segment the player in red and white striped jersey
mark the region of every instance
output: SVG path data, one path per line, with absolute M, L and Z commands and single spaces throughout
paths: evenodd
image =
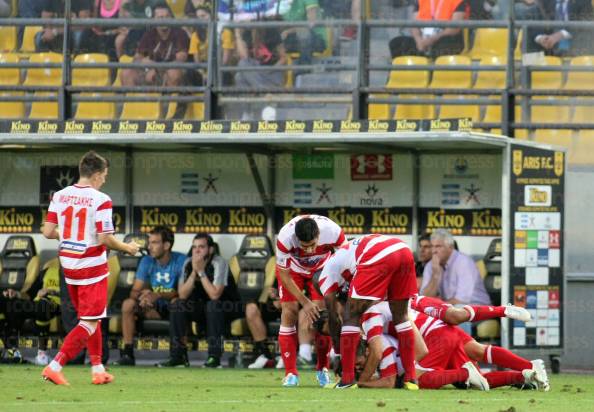
M 359 317 L 374 302 L 388 300 L 396 323 L 396 334 L 400 342 L 402 359 L 405 370 L 404 388 L 416 391 L 414 359 L 414 335 L 412 324 L 408 319 L 408 299 L 417 294 L 415 266 L 412 252 L 407 244 L 396 238 L 375 234 L 377 235 L 367 235 L 351 241 L 330 258 L 319 278 L 319 288 L 330 296 L 344 278 L 352 277 L 340 336 L 340 349 L 342 369 L 342 379 L 334 388 L 347 388 L 355 384 L 355 353 L 359 340 Z M 330 320 L 336 318 L 335 307 L 328 298 Z
M 92 384 L 110 383 L 114 377 L 107 373 L 101 362 L 102 346 L 100 319 L 106 316 L 107 296 L 107 278 L 109 274 L 107 263 L 107 248 L 119 250 L 133 255 L 138 252 L 138 246 L 133 242 L 126 244 L 119 241 L 113 236 L 112 203 L 110 197 L 99 190 L 105 182 L 108 171 L 108 161 L 91 150 L 83 156 L 79 164 L 80 179 L 77 184 L 65 188 L 55 193 L 52 198 L 42 232 L 46 238 L 60 240 L 59 257 L 71 300 L 77 312 L 79 323 L 66 337 L 60 351 L 48 366 L 42 371 L 42 377 L 56 384 L 69 385 L 62 373 L 62 367 L 79 353 L 83 348 L 87 347 L 92 366 Z
M 484 390 L 507 385 L 533 383 L 545 391 L 549 389 L 548 378 L 540 360 L 529 361 L 518 356 L 506 349 L 492 345 L 484 345 L 477 342 L 460 328 L 416 310 L 411 310 L 410 314 L 427 346 L 429 354 L 418 362 L 420 388 L 435 389 L 450 383 L 464 382 Z M 369 308 L 362 316 L 362 325 L 364 333 L 368 339 L 385 334 L 394 334 L 391 311 L 387 302 L 381 302 Z M 501 371 L 484 374 L 484 379 L 479 374 L 472 361 L 478 361 L 496 365 L 502 368 L 514 369 L 511 371 Z M 419 308 L 417 302 L 428 298 L 419 296 L 411 301 L 411 307 Z M 440 304 L 439 299 L 432 298 L 435 307 Z M 448 310 L 465 311 L 465 309 L 448 307 Z M 461 316 L 457 317 L 462 322 L 467 321 Z
M 277 240 L 276 267 L 281 305 L 281 325 L 279 333 L 279 343 L 286 373 L 282 386 L 298 386 L 299 380 L 296 366 L 297 354 L 297 336 L 296 327 L 300 303 L 309 321 L 316 320 L 323 305 L 322 297 L 314 286 L 312 280 L 313 275 L 322 269 L 336 248 L 340 247 L 345 241 L 344 231 L 339 226 L 327 217 L 312 214 L 295 217 L 280 230 Z M 318 381 L 322 386 L 328 383 L 330 378 L 327 371 L 328 363 L 328 356 L 331 345 L 330 337 L 318 334 L 315 339 L 317 356 Z M 309 298 L 304 294 L 303 290 L 308 290 Z

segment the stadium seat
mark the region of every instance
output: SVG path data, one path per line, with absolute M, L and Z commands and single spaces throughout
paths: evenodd
M 516 41 L 516 45 L 514 51 L 514 60 L 518 61 L 522 59 L 522 50 L 523 34 L 523 30 L 519 30 Z
M 431 119 L 435 118 L 435 106 L 426 104 L 404 103 L 397 103 L 394 116 L 394 119 L 398 120 L 407 119 Z M 402 95 L 398 97 L 413 99 L 420 96 L 418 95 Z M 426 95 L 422 95 L 429 98 L 432 96 Z
M 72 86 L 106 86 L 110 84 L 110 73 L 108 68 L 74 68 L 72 71 Z M 75 63 L 109 63 L 109 58 L 106 54 L 93 53 L 88 54 L 82 54 L 77 56 L 74 60 Z
M 452 88 L 467 89 L 471 87 L 472 83 L 472 70 L 466 70 L 455 71 L 451 70 L 441 70 L 437 67 L 433 72 L 433 77 L 429 87 L 434 88 Z M 435 61 L 435 65 L 449 66 L 464 65 L 471 65 L 471 60 L 469 57 L 460 55 L 439 56 Z
M 531 101 L 530 116 L 531 122 L 540 123 L 568 123 L 570 119 L 570 112 L 567 99 L 564 97 L 540 96 L 534 96 Z M 538 105 L 538 103 L 544 101 L 554 102 L 557 101 L 565 102 L 567 105 Z
M 110 276 L 108 280 L 108 304 L 110 316 L 109 327 L 110 333 L 121 333 L 121 307 L 124 300 L 129 297 L 130 291 L 134 282 L 137 267 L 141 256 L 131 256 L 118 251 L 115 255 L 115 262 L 111 256 L 108 262 L 110 269 Z M 143 256 L 148 254 L 148 236 L 144 234 L 129 234 L 124 237 L 124 242 L 134 241 L 139 245 L 141 254 Z M 119 271 L 114 270 L 119 268 Z
M 533 89 L 546 89 L 557 90 L 561 88 L 563 83 L 563 73 L 560 71 L 541 71 L 531 70 L 530 80 L 531 78 L 530 87 Z M 553 67 L 557 66 L 561 69 L 562 63 L 561 58 L 552 56 L 544 56 L 544 66 Z M 530 66 L 534 68 L 539 66 Z
M 28 68 L 25 80 L 23 84 L 30 86 L 58 86 L 62 84 L 62 68 L 58 67 L 42 67 L 38 68 Z M 62 63 L 62 56 L 63 55 L 51 52 L 46 53 L 38 53 L 31 55 L 30 60 L 29 58 L 30 63 Z
M 565 89 L 572 90 L 589 90 L 594 89 L 594 56 L 581 56 L 570 59 L 570 66 L 588 66 L 593 70 L 588 72 L 568 72 L 567 76 L 567 80 L 564 86 Z
M 188 107 L 187 107 L 185 119 L 190 120 L 204 120 L 204 101 L 193 101 L 195 102 L 188 103 Z M 202 98 L 203 98 L 203 95 L 198 95 Z
M 167 2 L 171 9 L 173 13 L 175 18 L 183 18 L 184 16 L 184 9 L 186 1 L 184 0 L 167 0 Z
M 468 54 L 469 57 L 474 60 L 481 60 L 486 57 L 506 57 L 507 53 L 507 44 L 509 32 L 507 28 L 478 28 L 475 32 L 474 42 L 473 43 L 472 48 Z
M 16 85 L 20 84 L 20 72 L 19 68 L 0 68 L 0 81 L 0 85 Z M 0 53 L 0 67 L 2 63 L 18 63 L 19 59 L 17 55 L 12 53 Z
M 501 123 L 502 117 L 502 109 L 500 104 L 495 105 L 489 105 L 485 106 L 485 113 L 483 118 L 483 122 L 488 123 Z M 518 122 L 523 120 L 522 113 L 522 109 L 520 105 L 516 103 L 515 112 L 515 121 Z M 520 129 L 516 131 L 516 137 L 521 138 L 527 138 L 527 129 Z M 491 128 L 490 133 L 501 134 L 501 130 L 498 126 L 498 128 Z
M 24 30 L 22 43 L 19 50 L 21 54 L 25 55 L 25 56 L 36 52 L 35 39 L 36 34 L 43 29 L 42 26 L 26 26 Z
M 506 82 L 506 70 L 490 70 L 488 71 L 478 71 L 476 81 L 473 88 L 478 89 L 501 89 L 505 88 Z M 480 66 L 505 66 L 507 60 L 505 57 L 493 56 L 483 56 L 480 61 Z
M 124 102 L 120 118 L 128 120 L 155 120 L 161 118 L 161 112 L 160 103 L 155 98 L 161 95 L 152 93 L 147 94 L 135 93 L 130 93 L 126 96 L 143 96 L 148 99 L 145 101 L 130 101 Z
M 25 117 L 25 106 L 24 102 L 18 102 L 0 101 L 0 117 L 7 119 L 21 118 Z M 20 85 L 20 70 L 17 68 L 0 68 L 0 86 L 5 85 L 5 86 Z M 0 65 L 3 63 L 18 63 L 19 59 L 17 55 L 12 53 L 0 53 Z M 23 92 L 0 91 L 0 96 L 5 97 L 23 95 Z
M 448 118 L 470 118 L 474 122 L 480 121 L 480 106 L 475 104 L 441 104 L 440 107 L 439 118 L 445 119 Z M 465 99 L 476 98 L 476 96 L 466 95 L 443 95 L 442 98 L 455 99 L 459 100 L 463 103 Z
M 395 89 L 402 88 L 424 88 L 428 86 L 430 74 L 428 69 L 426 70 L 415 70 L 398 69 L 390 71 L 390 73 L 386 87 Z M 393 58 L 392 65 L 427 65 L 429 60 L 425 57 L 415 56 L 402 56 L 394 59 Z
M 572 136 L 572 131 L 568 129 L 538 129 L 534 131 L 534 141 L 541 143 L 554 145 L 564 147 L 570 149 L 573 143 Z
M 79 102 L 77 108 L 74 118 L 79 119 L 104 119 L 106 120 L 115 119 L 116 115 L 116 106 L 114 102 L 101 102 L 97 101 L 95 102 L 90 101 L 86 102 Z M 81 93 L 81 96 L 106 96 L 109 94 L 95 93 Z
M 264 303 L 268 300 L 270 289 L 273 285 L 275 278 L 275 262 L 274 253 L 271 241 L 267 236 L 261 235 L 246 235 L 243 240 L 238 252 L 233 256 L 229 262 L 230 269 L 236 283 L 243 304 L 251 302 L 259 302 Z M 243 319 L 238 319 L 231 323 L 231 336 L 243 336 L 248 333 Z
M 1 118 L 6 119 L 16 119 L 25 117 L 25 102 L 18 102 L 0 101 L 0 114 Z M 4 97 L 13 96 L 23 95 L 23 92 L 14 92 L 0 91 L 0 96 Z
M 17 28 L 13 26 L 5 26 L 0 28 L 0 52 L 11 52 L 17 49 Z
M 368 106 L 368 119 L 386 120 L 390 119 L 391 115 L 391 105 L 387 103 L 370 103 Z M 371 94 L 370 97 L 379 98 L 387 98 L 391 96 L 387 94 Z
M 25 294 L 38 278 L 40 271 L 40 261 L 38 256 L 33 238 L 30 236 L 14 235 L 8 237 L 0 255 L 0 290 L 13 289 Z

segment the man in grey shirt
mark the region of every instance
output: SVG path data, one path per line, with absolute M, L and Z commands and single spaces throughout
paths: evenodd
M 215 368 L 220 366 L 220 360 L 222 353 L 223 338 L 232 320 L 241 316 L 242 312 L 240 297 L 233 277 L 230 273 L 228 264 L 225 259 L 215 253 L 215 244 L 211 236 L 205 233 L 199 233 L 193 238 L 191 255 L 186 262 L 184 270 L 184 275 L 180 280 L 178 287 L 179 299 L 172 303 L 170 307 L 170 332 L 171 342 L 170 347 L 171 359 L 157 366 L 189 366 L 187 355 L 187 326 L 192 321 L 196 321 L 201 332 L 206 332 L 208 347 L 208 358 L 203 367 Z
M 420 294 L 426 296 L 439 297 L 446 302 L 454 305 L 465 304 L 490 305 L 490 299 L 475 263 L 470 257 L 454 249 L 454 240 L 451 234 L 446 230 L 440 229 L 433 232 L 431 236 L 432 258 L 424 267 L 423 278 Z

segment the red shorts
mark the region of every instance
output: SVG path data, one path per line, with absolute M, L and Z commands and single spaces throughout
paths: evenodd
M 464 349 L 464 344 L 473 339 L 457 326 L 447 325 L 446 326 L 436 329 L 430 333 L 425 338 L 425 342 L 430 352 L 418 363 L 423 369 L 436 370 L 459 369 L 462 365 L 470 360 Z
M 414 258 L 412 253 L 409 248 L 404 248 L 392 253 L 375 263 L 370 265 L 359 265 L 351 283 L 348 296 L 356 299 L 375 300 L 382 300 L 387 299 L 388 301 L 409 299 L 418 293 Z
M 304 290 L 311 300 L 314 301 L 323 300 L 323 297 L 318 291 L 315 287 L 313 281 L 311 277 L 305 277 L 298 273 L 292 271 L 288 271 L 291 277 L 299 289 L 303 291 Z M 279 268 L 277 265 L 276 270 L 276 275 L 278 283 L 279 296 L 281 302 L 296 302 L 297 298 L 292 295 L 282 284 L 279 274 Z
M 107 277 L 100 281 L 89 285 L 75 285 L 67 284 L 67 286 L 72 303 L 77 313 L 79 319 L 83 319 L 94 320 L 106 317 L 107 300 L 108 288 Z

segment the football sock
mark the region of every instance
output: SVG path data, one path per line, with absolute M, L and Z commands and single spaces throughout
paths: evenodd
M 470 317 L 469 321 L 473 322 L 491 319 L 504 317 L 505 307 L 503 306 L 491 306 L 471 305 L 467 305 L 462 308 L 469 312 Z
M 321 370 L 324 368 L 329 368 L 329 355 L 332 344 L 332 341 L 330 336 L 325 335 L 318 333 L 315 338 L 316 351 L 317 359 L 316 370 Z
M 399 347 L 401 358 L 405 372 L 404 381 L 408 382 L 416 380 L 415 359 L 414 347 L 415 337 L 411 321 L 408 320 L 395 326 L 397 338 L 399 342 Z
M 494 364 L 504 368 L 512 369 L 517 371 L 521 371 L 525 369 L 532 369 L 532 365 L 530 361 L 520 357 L 508 350 L 498 346 L 488 345 L 486 349 L 482 360 L 490 364 Z
M 88 353 L 91 364 L 93 368 L 93 372 L 96 373 L 94 369 L 103 369 L 98 372 L 104 372 L 104 370 L 101 359 L 102 355 L 102 340 L 101 321 L 98 321 L 96 329 L 94 333 L 89 338 L 87 344 Z
M 297 341 L 298 343 L 297 332 L 295 326 L 289 327 L 283 326 L 281 325 L 279 332 L 279 343 L 281 355 L 285 366 L 285 370 L 286 374 L 292 373 L 296 375 L 298 374 L 296 366 Z
M 437 370 L 426 372 L 418 378 L 419 387 L 423 389 L 437 389 L 448 384 L 459 382 L 464 382 L 468 379 L 469 373 L 467 369 L 461 368 L 462 369 L 450 370 Z
M 490 388 L 494 388 L 504 386 L 519 384 L 524 384 L 525 381 L 522 372 L 516 371 L 493 371 L 495 372 L 490 372 L 483 375 L 487 380 L 489 384 Z
M 452 306 L 437 298 L 430 297 L 418 295 L 411 299 L 411 308 L 417 311 L 425 314 L 432 317 L 445 321 L 445 316 L 447 309 Z
M 343 384 L 347 384 L 352 383 L 355 379 L 355 373 L 354 373 L 356 353 L 360 338 L 360 331 L 359 327 L 353 326 L 343 326 L 341 330 L 340 341 L 340 347 L 342 371 L 342 375 L 341 380 Z
M 93 332 L 88 326 L 81 322 L 68 333 L 59 352 L 54 359 L 59 365 L 63 366 L 70 360 L 77 356 L 79 352 L 87 346 L 87 342 L 91 333 Z M 55 365 L 51 370 L 60 371 L 55 369 L 54 370 Z

